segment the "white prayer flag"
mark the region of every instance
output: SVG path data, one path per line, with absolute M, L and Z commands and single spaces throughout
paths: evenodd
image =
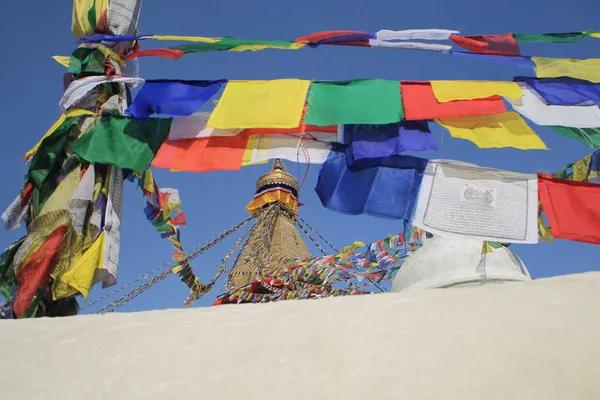
M 413 225 L 431 233 L 444 236 L 485 241 L 493 241 L 513 243 L 538 243 L 537 217 L 538 199 L 537 175 L 508 172 L 450 160 L 431 160 L 427 165 L 420 188 L 413 221 Z

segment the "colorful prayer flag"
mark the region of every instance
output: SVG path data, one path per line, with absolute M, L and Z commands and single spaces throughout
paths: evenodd
M 524 150 L 537 149 L 548 149 L 543 142 L 527 124 L 519 114 L 515 112 L 505 112 L 507 113 L 482 116 L 474 116 L 447 118 L 435 120 L 440 124 L 450 131 L 452 137 L 469 140 L 481 148 L 499 148 L 512 147 Z
M 291 79 L 280 79 L 267 81 L 230 81 L 227 85 L 222 96 L 208 122 L 208 126 L 212 128 L 228 129 L 239 128 L 294 128 L 300 124 L 305 101 L 310 82 L 305 80 Z
M 312 82 L 308 99 L 308 106 L 306 114 L 306 123 L 321 126 L 340 124 L 383 124 L 399 122 L 403 116 L 402 98 L 400 92 L 400 86 L 398 81 L 392 81 L 376 79 L 355 80 L 336 82 Z
M 470 100 L 488 98 L 494 96 L 500 96 L 512 98 L 521 98 L 523 94 L 517 83 L 513 82 L 487 81 L 435 81 L 430 81 L 430 83 L 434 94 L 438 102 L 447 102 L 459 100 Z
M 466 116 L 499 114 L 507 111 L 501 98 L 496 96 L 483 99 L 469 100 L 460 100 L 443 103 L 438 101 L 435 96 L 430 82 L 419 82 L 403 81 L 401 84 L 405 116 L 405 120 L 422 120 L 453 117 Z
M 460 46 L 475 52 L 483 54 L 514 55 L 520 55 L 521 53 L 517 42 L 511 33 L 506 34 L 477 36 L 467 36 L 451 35 L 450 38 L 453 42 Z
M 552 126 L 550 127 L 560 134 L 564 136 L 575 138 L 577 139 L 587 146 L 593 149 L 600 149 L 600 128 L 579 128 L 559 126 Z
M 534 90 L 550 105 L 582 105 L 587 102 L 595 102 L 600 101 L 600 84 L 595 84 L 588 81 L 568 77 L 554 78 L 545 78 L 539 79 L 528 77 L 516 77 L 514 81 L 524 82 Z
M 206 81 L 164 80 L 148 80 L 144 84 L 132 103 L 127 109 L 125 113 L 137 119 L 146 118 L 153 114 L 163 114 L 173 116 L 189 116 L 195 112 L 218 92 L 227 81 L 226 80 Z
M 600 184 L 559 179 L 540 173 L 538 177 L 540 197 L 544 211 L 548 217 L 553 237 L 589 243 L 600 244 Z
M 342 213 L 354 215 L 363 214 L 390 219 L 409 219 L 412 212 L 421 178 L 420 166 L 415 165 L 406 169 L 391 168 L 386 166 L 378 166 L 355 172 L 350 171 L 347 166 L 346 158 L 344 152 L 331 151 L 320 172 L 317 185 L 315 189 L 323 206 Z M 401 158 L 404 156 L 396 156 L 393 158 Z
M 533 57 L 531 58 L 535 65 L 536 77 L 541 78 L 570 77 L 585 80 L 596 83 L 600 83 L 600 58 L 586 59 L 571 59 L 555 58 Z

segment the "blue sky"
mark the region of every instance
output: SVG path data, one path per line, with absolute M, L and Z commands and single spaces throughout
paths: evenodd
M 506 0 L 500 2 L 423 0 L 411 2 L 400 1 L 306 0 L 299 2 L 263 1 L 172 0 L 168 2 L 145 0 L 140 25 L 140 33 L 209 36 L 236 36 L 249 38 L 290 40 L 314 32 L 340 29 L 373 32 L 383 29 L 445 28 L 459 30 L 463 34 L 526 33 L 566 32 L 600 28 L 597 24 L 600 2 L 592 0 Z M 49 58 L 53 55 L 69 55 L 76 45 L 70 31 L 72 2 L 68 1 L 47 2 L 12 2 L 0 16 L 0 31 L 4 39 L 4 61 L 1 67 L 5 97 L 0 112 L 5 143 L 0 149 L 1 183 L 0 208 L 4 209 L 20 191 L 26 169 L 21 157 L 60 115 L 59 100 L 61 96 L 64 68 Z M 421 80 L 446 79 L 509 80 L 525 71 L 505 66 L 435 53 L 373 48 L 322 47 L 295 51 L 268 50 L 259 52 L 190 54 L 177 61 L 149 58 L 141 59 L 141 75 L 145 78 L 210 79 L 258 79 L 297 78 L 327 80 L 366 78 Z M 247 216 L 244 207 L 252 196 L 256 179 L 268 166 L 253 166 L 235 172 L 177 173 L 155 169 L 155 177 L 159 186 L 179 189 L 189 224 L 182 229 L 182 242 L 187 249 L 225 230 Z M 512 149 L 480 149 L 470 142 L 452 138 L 441 127 L 431 124 L 440 151 L 423 156 L 458 160 L 519 172 L 554 171 L 592 151 L 578 141 L 560 136 L 552 130 L 531 125 L 551 150 L 547 151 L 524 151 Z M 146 220 L 142 211 L 145 201 L 135 185 L 126 182 L 121 238 L 122 242 L 118 286 L 171 259 L 171 247 Z M 338 247 L 360 240 L 370 242 L 401 231 L 401 223 L 372 217 L 342 215 L 323 208 L 314 192 L 319 166 L 312 165 L 300 196 L 305 205 L 301 210 L 301 216 Z M 545 277 L 600 269 L 598 246 L 561 240 L 549 244 L 510 246 L 524 261 L 534 278 Z M 172 275 L 119 310 L 132 311 L 181 307 L 188 289 Z M 588 39 L 576 44 L 534 44 L 522 46 L 523 54 L 530 55 L 572 58 L 596 58 L 600 52 L 600 40 Z M 191 264 L 203 282 L 213 276 L 217 264 L 236 240 L 236 236 L 218 245 Z M 23 230 L 0 233 L 0 245 L 3 249 L 23 234 Z M 305 165 L 286 163 L 291 173 L 303 175 Z M 170 42 L 144 41 L 143 48 L 162 47 Z M 196 306 L 211 305 L 214 294 L 197 301 Z M 95 287 L 91 295 L 92 300 L 107 292 Z M 85 312 L 95 312 L 99 307 L 92 307 Z

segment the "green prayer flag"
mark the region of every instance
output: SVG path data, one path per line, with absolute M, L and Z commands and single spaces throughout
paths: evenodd
M 312 125 L 323 126 L 341 124 L 386 124 L 399 122 L 404 116 L 401 94 L 400 81 L 370 79 L 368 80 L 353 80 L 337 82 L 313 82 L 310 89 L 305 122 Z
M 172 118 L 153 118 L 138 120 L 120 117 L 103 117 L 100 123 L 77 139 L 71 145 L 75 153 L 90 163 L 98 163 L 111 165 L 126 169 L 130 169 L 141 175 L 151 162 L 162 144 L 166 139 L 170 130 Z
M 26 238 L 23 237 L 4 250 L 4 251 L 0 257 L 0 293 L 8 302 L 11 297 L 12 288 L 15 283 L 15 271 L 12 263 L 16 253 Z
M 551 128 L 558 132 L 559 134 L 577 139 L 587 146 L 593 149 L 600 149 L 600 128 L 578 128 L 559 126 L 552 126 Z
M 219 41 L 212 43 L 207 43 L 199 42 L 180 45 L 172 48 L 173 49 L 180 50 L 186 53 L 223 51 L 227 51 L 239 46 L 256 46 L 265 45 L 276 48 L 290 48 L 295 42 L 270 40 L 256 40 L 224 36 Z
M 78 116 L 74 117 L 67 117 L 63 123 L 50 135 L 42 140 L 38 149 L 32 158 L 29 167 L 26 177 L 26 182 L 31 182 L 34 186 L 32 206 L 33 210 L 33 216 L 36 217 L 43 206 L 56 187 L 56 179 L 49 179 L 60 171 L 67 156 L 65 149 L 67 143 L 69 139 L 69 135 L 79 122 L 81 118 L 84 118 L 88 116 Z
M 104 54 L 98 50 L 93 48 L 78 48 L 71 54 L 68 70 L 69 73 L 78 74 L 86 73 L 97 74 L 104 74 L 106 67 L 104 64 Z
M 513 34 L 514 38 L 519 44 L 528 43 L 536 43 L 540 42 L 555 43 L 573 43 L 578 42 L 584 39 L 589 36 L 594 31 L 586 31 L 584 32 L 553 33 L 541 34 Z

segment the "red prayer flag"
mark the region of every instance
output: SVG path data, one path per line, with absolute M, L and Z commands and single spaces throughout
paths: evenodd
M 162 144 L 151 165 L 160 168 L 167 168 L 175 170 L 193 172 L 204 172 L 218 170 L 240 170 L 241 164 L 248 140 L 248 134 L 242 132 L 237 135 L 226 137 L 213 137 L 197 138 L 167 141 Z
M 508 34 L 477 36 L 468 36 L 450 35 L 450 38 L 453 42 L 462 47 L 477 53 L 486 54 L 509 55 L 521 55 L 519 45 L 512 34 L 508 33 Z
M 369 40 L 370 36 L 368 33 L 359 31 L 348 31 L 338 30 L 336 31 L 330 31 L 320 32 L 301 37 L 296 39 L 296 42 L 308 43 L 310 45 L 325 44 L 336 45 L 361 46 L 370 47 Z
M 469 116 L 499 114 L 506 112 L 506 108 L 502 100 L 499 96 L 494 96 L 482 99 L 466 100 L 460 100 L 440 103 L 436 98 L 429 82 L 423 82 L 403 81 L 401 84 L 401 91 L 405 115 L 405 120 L 422 120 L 463 116 Z
M 131 59 L 140 57 L 151 56 L 157 56 L 168 59 L 173 60 L 177 60 L 182 57 L 186 53 L 184 51 L 176 49 L 162 48 L 157 49 L 145 50 L 133 51 L 135 52 L 125 55 L 120 56 L 125 59 Z
M 63 242 L 63 238 L 67 230 L 67 226 L 61 226 L 52 232 L 39 247 L 30 257 L 25 264 L 20 267 L 17 273 L 17 282 L 19 287 L 15 298 L 13 311 L 17 318 L 29 309 L 35 294 L 40 286 L 48 283 L 52 269 L 53 262 L 55 258 L 59 253 Z
M 171 218 L 171 223 L 175 226 L 183 226 L 187 224 L 186 216 L 184 212 L 182 212 L 172 217 Z
M 588 243 L 600 244 L 600 184 L 581 181 L 558 179 L 546 174 L 538 174 L 538 181 L 539 195 L 544 211 L 548 217 L 553 237 Z

